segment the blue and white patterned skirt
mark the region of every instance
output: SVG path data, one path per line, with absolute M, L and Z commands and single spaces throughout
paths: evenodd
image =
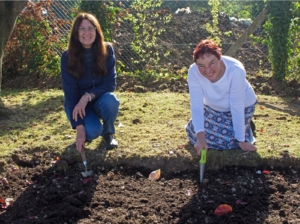
M 224 150 L 233 149 L 239 148 L 236 139 L 235 140 L 231 112 L 220 112 L 216 111 L 209 107 L 205 105 L 204 108 L 204 130 L 208 147 L 212 149 Z M 256 103 L 246 108 L 244 113 L 245 121 L 245 140 L 248 142 L 253 143 L 256 142 L 251 129 L 250 122 L 254 114 L 255 108 Z M 192 118 L 186 126 L 186 131 L 190 142 L 193 146 L 196 142 L 197 137 L 192 122 Z

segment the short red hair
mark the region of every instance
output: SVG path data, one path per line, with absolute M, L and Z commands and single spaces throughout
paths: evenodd
M 202 57 L 206 54 L 210 54 L 215 55 L 219 61 L 222 55 L 221 50 L 222 52 L 222 48 L 221 48 L 213 41 L 209 39 L 203 39 L 205 40 L 201 40 L 194 50 L 193 55 L 194 62 L 201 57 Z

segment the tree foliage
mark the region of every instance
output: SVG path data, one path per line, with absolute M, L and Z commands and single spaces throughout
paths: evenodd
M 288 75 L 289 77 L 297 80 L 300 81 L 300 75 L 299 77 L 300 71 L 300 17 L 300 2 L 295 2 L 294 5 L 294 12 L 293 10 L 294 15 L 290 25 L 290 33 L 289 38 L 291 45 L 291 46 L 288 53 L 289 53 L 288 60 L 289 58 L 288 65 Z
M 151 72 L 155 69 L 156 75 L 170 68 L 161 66 L 160 61 L 170 55 L 170 49 L 160 41 L 160 35 L 165 36 L 163 26 L 171 21 L 173 13 L 179 8 L 190 7 L 192 12 L 209 8 L 212 16 L 212 21 L 206 22 L 205 26 L 211 38 L 220 44 L 220 36 L 218 16 L 220 11 L 224 12 L 229 16 L 234 16 L 238 18 L 245 18 L 250 17 L 253 21 L 263 6 L 265 0 L 239 0 L 223 1 L 219 0 L 197 1 L 182 1 L 144 0 L 122 1 L 92 1 L 85 0 L 77 2 L 78 6 L 75 10 L 65 9 L 66 14 L 71 12 L 74 16 L 80 11 L 93 13 L 99 20 L 105 36 L 105 40 L 117 43 L 116 39 L 120 42 L 121 33 L 119 29 L 121 23 L 125 24 L 127 30 L 131 29 L 131 33 L 134 38 L 128 46 L 135 57 L 130 58 L 130 65 L 134 63 Z M 63 19 L 65 15 L 53 15 L 52 8 L 61 6 L 56 5 L 58 1 L 50 0 L 29 2 L 26 9 L 18 19 L 16 28 L 6 47 L 4 63 L 4 80 L 17 75 L 33 75 L 38 78 L 48 76 L 59 75 L 59 62 L 61 52 L 67 48 L 68 32 L 60 32 L 62 27 L 67 23 L 69 28 L 71 22 Z M 269 0 L 268 4 L 269 20 L 264 26 L 266 37 L 264 41 L 270 50 L 269 54 L 274 76 L 281 80 L 289 73 L 299 74 L 300 63 L 299 24 L 300 6 L 299 2 L 282 1 L 278 2 Z M 126 66 L 122 67 L 123 61 L 118 60 L 118 69 L 125 71 Z M 112 37 L 119 34 L 118 38 L 112 39 Z
M 288 57 L 291 46 L 290 36 L 289 34 L 292 17 L 292 7 L 293 5 L 291 1 L 269 1 L 267 6 L 268 14 L 268 21 L 265 26 L 265 28 L 269 35 L 268 48 L 269 46 L 269 56 L 271 61 L 272 67 L 273 76 L 279 80 L 283 80 L 287 74 L 288 64 Z
M 230 17 L 243 18 L 251 18 L 253 21 L 260 12 L 261 10 L 264 5 L 264 0 L 255 0 L 257 1 L 249 0 L 232 0 L 230 1 L 222 1 L 220 2 L 219 11 L 224 12 Z
M 112 34 L 114 29 L 118 22 L 117 19 L 117 15 L 120 13 L 121 9 L 116 5 L 119 4 L 123 4 L 121 3 L 115 3 L 111 1 L 94 1 L 84 0 L 80 3 L 79 7 L 79 11 L 82 12 L 86 12 L 94 14 L 98 20 L 101 26 L 104 36 L 107 41 L 112 41 Z
M 52 10 L 53 6 L 53 0 L 48 0 L 35 3 L 28 1 L 25 9 L 18 18 L 16 26 L 12 35 L 6 46 L 5 53 L 3 71 L 3 78 L 4 80 L 13 78 L 19 76 L 31 75 L 37 78 L 42 77 L 56 76 L 60 74 L 60 53 L 66 49 L 68 37 L 62 33 L 62 28 L 63 24 L 70 24 L 69 21 L 57 18 Z
M 157 43 L 157 37 L 163 33 L 166 30 L 160 26 L 161 23 L 165 24 L 170 22 L 172 17 L 171 13 L 167 10 L 161 8 L 163 0 L 134 0 L 131 5 L 127 15 L 126 19 L 130 21 L 133 26 L 133 30 L 135 37 L 132 43 L 132 47 L 135 52 L 140 56 L 141 60 L 139 61 L 134 61 L 134 63 L 142 63 L 147 64 L 148 69 L 155 67 L 157 63 L 160 59 L 159 50 L 155 50 L 154 47 L 160 47 Z M 167 52 L 163 52 L 165 57 L 169 54 L 168 50 Z
M 218 16 L 220 1 L 218 0 L 209 0 L 208 3 L 211 7 L 212 20 L 212 24 L 208 23 L 205 24 L 206 29 L 210 34 L 211 35 L 207 38 L 214 40 L 218 45 L 221 45 L 221 39 L 218 37 L 220 36 L 220 32 L 218 28 Z

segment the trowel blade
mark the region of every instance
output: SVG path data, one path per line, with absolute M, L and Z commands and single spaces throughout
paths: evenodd
M 203 181 L 204 176 L 205 164 L 200 164 L 200 183 L 204 182 Z
M 82 172 L 81 173 L 83 177 L 89 177 L 93 176 L 93 172 L 91 169 L 90 171 Z
M 83 162 L 85 168 L 85 172 L 81 172 L 82 176 L 84 177 L 88 177 L 93 175 L 93 171 L 92 170 L 88 171 L 87 170 L 87 163 L 88 162 L 84 161 Z

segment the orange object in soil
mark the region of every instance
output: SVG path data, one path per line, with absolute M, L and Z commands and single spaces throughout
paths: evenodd
M 149 175 L 149 180 L 154 181 L 159 179 L 160 177 L 161 172 L 159 168 L 158 170 L 152 171 Z
M 219 216 L 226 214 L 230 212 L 232 212 L 232 207 L 230 205 L 226 204 L 222 204 L 220 205 L 215 209 L 214 214 L 214 215 Z

